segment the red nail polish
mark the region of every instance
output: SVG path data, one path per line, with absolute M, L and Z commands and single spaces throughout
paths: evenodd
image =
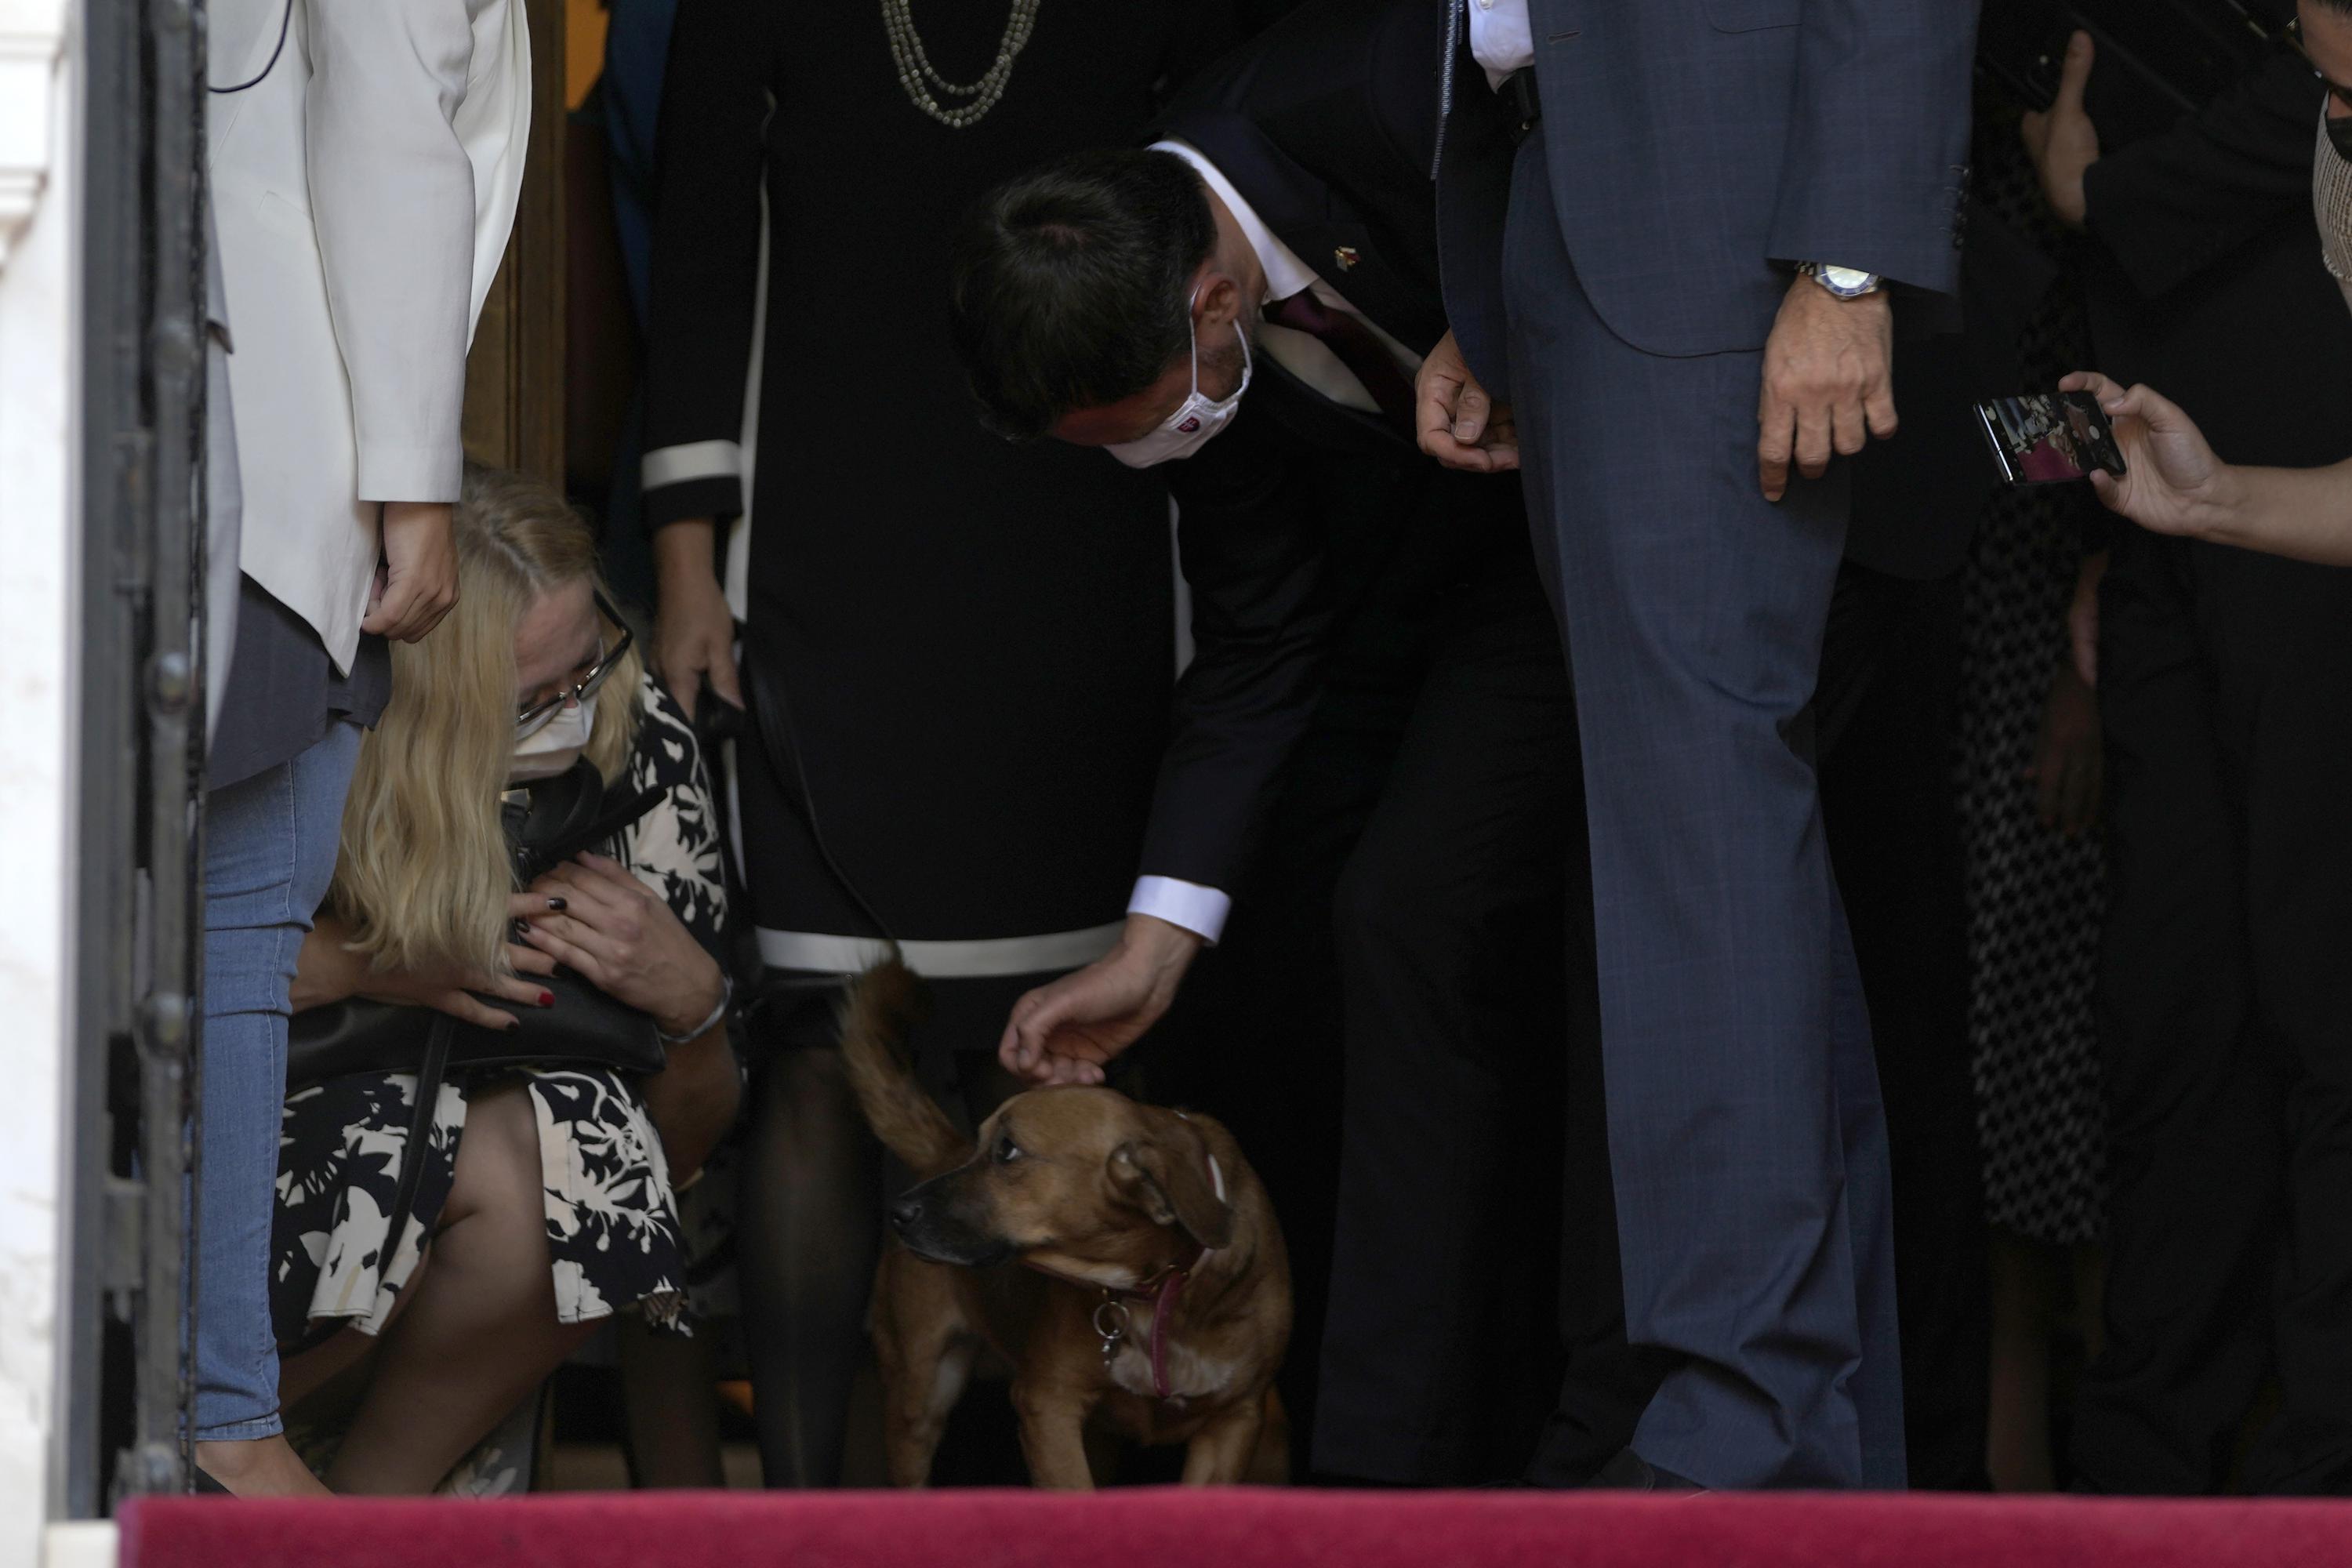
M 555 999 L 551 991 L 543 990 L 539 994 L 539 1005 L 545 1007 L 551 1006 Z

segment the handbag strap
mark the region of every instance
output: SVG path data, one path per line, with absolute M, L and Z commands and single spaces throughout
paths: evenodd
M 379 1261 L 379 1279 L 391 1268 L 408 1223 L 425 1164 L 424 1151 L 429 1140 L 437 1106 L 438 1091 L 446 1075 L 457 1020 L 447 1014 L 436 1013 L 416 1074 L 414 1105 L 394 1192 L 388 1229 Z

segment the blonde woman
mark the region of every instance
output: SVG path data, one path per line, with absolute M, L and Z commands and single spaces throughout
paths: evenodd
M 740 1083 L 723 1023 L 726 988 L 715 952 L 723 911 L 717 835 L 692 729 L 652 683 L 602 589 L 588 529 L 552 492 L 518 476 L 470 469 L 455 516 L 459 604 L 431 640 L 396 649 L 391 704 L 357 759 L 332 889 L 301 952 L 292 996 L 296 1013 L 355 995 L 416 1005 L 420 1034 L 435 1008 L 494 1027 L 550 999 L 540 982 L 560 963 L 656 1020 L 669 1051 L 666 1070 L 642 1080 L 582 1065 L 451 1075 L 440 1089 L 426 1160 L 397 1250 L 382 1257 L 416 1090 L 414 1074 L 362 1072 L 296 1090 L 284 1104 L 271 1289 L 289 1412 L 332 1382 L 335 1441 L 325 1479 L 338 1492 L 417 1492 L 436 1489 L 602 1321 L 619 1312 L 674 1322 L 686 1280 L 673 1184 L 699 1166 L 733 1117 Z M 513 887 L 499 805 L 508 789 L 562 773 L 583 756 L 615 792 L 668 791 L 604 856 L 583 854 L 521 890 Z

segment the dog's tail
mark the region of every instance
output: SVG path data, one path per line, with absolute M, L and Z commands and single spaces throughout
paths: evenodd
M 917 1081 L 904 1054 L 906 1036 L 928 1011 L 928 999 L 919 978 L 895 956 L 863 973 L 852 984 L 841 1008 L 842 1047 L 845 1068 L 864 1115 L 881 1142 L 923 1179 L 960 1164 L 970 1152 L 971 1143 Z

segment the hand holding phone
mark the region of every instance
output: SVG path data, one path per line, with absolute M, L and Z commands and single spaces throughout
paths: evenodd
M 2096 469 L 2120 479 L 2128 470 L 2107 415 L 2089 391 L 2027 394 L 1979 402 L 1975 410 L 1997 465 L 2011 484 L 2060 483 L 2082 479 Z

